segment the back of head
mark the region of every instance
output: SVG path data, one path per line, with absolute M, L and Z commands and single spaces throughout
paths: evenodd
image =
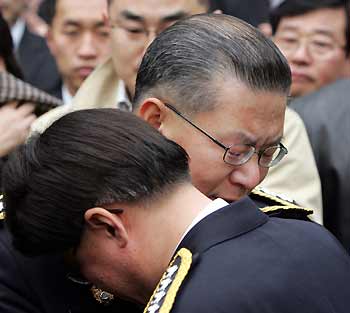
M 344 8 L 346 13 L 346 27 L 345 31 L 346 45 L 346 52 L 349 56 L 350 48 L 350 4 L 349 0 L 284 0 L 280 5 L 274 8 L 270 14 L 270 22 L 272 29 L 273 34 L 275 34 L 280 23 L 283 17 L 291 17 L 306 14 L 316 10 L 332 8 Z M 333 21 L 328 21 L 331 23 Z
M 253 90 L 279 92 L 286 95 L 289 91 L 291 80 L 290 70 L 286 60 L 274 44 L 256 29 L 248 24 L 234 17 L 217 14 L 203 14 L 190 17 L 177 22 L 159 35 L 149 47 L 144 57 L 138 72 L 134 102 L 136 108 L 143 99 L 150 96 L 169 101 L 186 104 L 181 110 L 188 113 L 213 110 L 215 103 L 216 90 L 222 81 L 230 77 L 236 78 Z
M 61 252 L 78 245 L 84 225 L 84 212 L 90 208 L 115 203 L 147 203 L 161 196 L 173 186 L 189 180 L 187 155 L 181 147 L 165 138 L 156 130 L 132 114 L 113 109 L 100 109 L 73 112 L 57 121 L 40 136 L 34 136 L 10 158 L 4 170 L 4 204 L 6 212 L 6 221 L 14 237 L 14 245 L 24 253 L 33 254 Z

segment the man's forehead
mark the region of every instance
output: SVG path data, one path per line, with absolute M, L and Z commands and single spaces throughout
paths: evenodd
M 55 18 L 59 17 L 64 19 L 77 21 L 82 20 L 100 21 L 103 22 L 103 13 L 106 12 L 107 8 L 106 4 L 102 1 L 98 0 L 73 0 L 75 1 L 67 0 L 59 0 L 56 7 Z
M 345 30 L 346 17 L 344 8 L 340 7 L 338 8 L 325 8 L 312 11 L 308 12 L 304 14 L 293 16 L 286 16 L 282 18 L 278 27 L 277 31 L 285 30 L 298 31 L 303 31 L 307 30 L 310 32 L 316 32 L 322 34 L 331 33 Z
M 110 14 L 112 17 L 116 15 L 119 16 L 124 12 L 128 12 L 140 17 L 145 20 L 161 20 L 171 16 L 179 14 L 190 15 L 204 13 L 209 9 L 199 0 L 146 0 L 142 1 L 136 0 L 113 0 L 112 4 L 109 9 Z

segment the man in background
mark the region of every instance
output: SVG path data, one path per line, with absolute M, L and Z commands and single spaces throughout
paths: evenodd
M 24 80 L 32 85 L 53 95 L 57 96 L 58 92 L 57 88 L 60 80 L 55 62 L 47 46 L 46 40 L 42 37 L 35 34 L 30 30 L 24 18 L 24 15 L 26 11 L 26 0 L 0 0 L 0 9 L 10 28 L 17 59 L 24 75 Z
M 52 3 L 52 13 L 51 23 L 48 29 L 47 39 L 50 50 L 56 61 L 61 78 L 57 96 L 63 99 L 64 104 L 69 104 L 80 86 L 94 69 L 98 65 L 104 61 L 110 54 L 110 29 L 104 24 L 103 15 L 106 11 L 106 2 L 99 0 L 77 0 L 73 1 L 67 0 L 58 0 Z
M 292 72 L 292 84 L 291 95 L 294 97 L 302 96 L 318 90 L 323 87 L 339 79 L 344 78 L 348 69 L 350 46 L 350 36 L 349 29 L 350 11 L 347 7 L 349 1 L 339 0 L 286 0 L 273 10 L 271 16 L 271 22 L 274 41 L 284 54 L 289 62 Z

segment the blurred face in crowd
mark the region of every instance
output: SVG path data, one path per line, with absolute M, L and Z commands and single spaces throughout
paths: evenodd
M 125 83 L 129 94 L 133 96 L 137 72 L 143 56 L 148 46 L 159 33 L 174 23 L 178 19 L 195 14 L 203 13 L 208 11 L 208 7 L 199 0 L 146 0 L 142 1 L 138 0 L 113 0 L 110 5 L 109 10 L 109 20 L 112 27 L 112 55 L 114 66 L 119 76 Z
M 221 82 L 217 89 L 217 104 L 214 110 L 198 113 L 190 117 L 191 121 L 227 147 L 233 145 L 253 145 L 258 151 L 277 144 L 281 141 L 283 133 L 284 118 L 287 96 L 277 92 L 261 91 L 254 91 L 233 77 Z M 154 106 L 149 104 L 155 100 L 145 99 L 139 110 L 139 115 L 161 131 L 163 135 L 181 145 L 190 156 L 190 168 L 193 185 L 209 197 L 213 199 L 219 197 L 231 202 L 237 200 L 246 195 L 264 179 L 268 172 L 268 168 L 259 166 L 258 161 L 258 155 L 254 154 L 244 165 L 236 166 L 225 163 L 223 159 L 225 150 L 172 111 L 165 106 L 161 106 L 160 112 L 152 112 Z
M 313 11 L 306 14 L 295 16 L 282 18 L 275 34 L 275 42 L 287 58 L 291 68 L 293 81 L 291 90 L 292 96 L 301 96 L 313 92 L 330 83 L 340 78 L 344 77 L 344 71 L 348 65 L 348 61 L 345 51 L 346 40 L 345 36 L 346 20 L 345 12 L 343 8 L 326 9 L 328 8 Z
M 26 0 L 0 0 L 0 9 L 4 17 L 10 26 L 12 26 L 21 15 L 24 11 L 26 7 Z
M 58 0 L 56 6 L 56 11 L 48 35 L 48 43 L 51 51 L 55 58 L 64 82 L 71 94 L 74 95 L 82 83 L 98 64 L 104 61 L 110 53 L 110 32 L 103 20 L 103 15 L 107 10 L 105 1 L 97 0 Z

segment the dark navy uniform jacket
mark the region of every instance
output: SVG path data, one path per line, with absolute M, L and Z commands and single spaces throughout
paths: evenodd
M 335 240 L 318 226 L 307 223 L 301 223 L 285 220 L 271 219 L 272 223 L 267 216 L 259 211 L 253 202 L 246 200 L 235 204 L 209 216 L 194 228 L 186 237 L 182 243 L 201 256 L 200 261 L 192 270 L 188 286 L 183 285 L 183 302 L 179 302 L 180 308 L 188 302 L 196 304 L 199 300 L 204 302 L 223 301 L 216 296 L 229 293 L 231 299 L 235 299 L 254 306 L 256 302 L 264 302 L 261 296 L 256 300 L 254 287 L 266 275 L 271 278 L 269 284 L 264 280 L 266 290 L 260 291 L 277 300 L 276 290 L 282 291 L 279 285 L 284 282 L 295 281 L 303 297 L 307 298 L 308 292 L 303 289 L 304 280 L 310 281 L 304 274 L 304 268 L 316 268 L 317 275 L 324 269 L 328 269 L 329 262 L 335 265 L 331 274 L 327 274 L 335 279 L 342 274 L 341 283 L 349 278 L 343 269 L 349 267 L 349 261 Z M 7 231 L 0 221 L 0 313 L 95 313 L 142 312 L 140 308 L 117 299 L 108 305 L 101 305 L 94 299 L 90 290 L 91 286 L 77 283 L 68 278 L 68 271 L 61 256 L 45 256 L 34 258 L 27 258 L 15 251 L 11 244 L 11 239 Z M 322 255 L 326 260 L 317 260 L 320 264 L 313 264 L 316 256 L 310 252 L 310 260 L 305 258 L 306 248 L 310 242 L 324 247 Z M 216 252 L 221 241 L 230 239 L 236 237 L 231 252 Z M 329 289 L 329 300 L 333 304 L 333 295 L 347 294 L 350 300 L 349 291 L 342 287 L 336 292 Z M 228 303 L 222 302 L 219 310 L 212 310 L 209 312 L 232 312 Z M 236 283 L 242 287 L 234 298 L 228 284 Z M 295 280 L 294 273 L 301 270 L 303 281 Z M 204 299 L 197 298 L 209 292 L 211 296 Z M 317 240 L 309 239 L 312 234 L 317 235 Z M 289 265 L 293 266 L 290 273 L 285 268 Z M 296 225 L 307 234 L 306 239 Z M 300 255 L 300 262 L 296 262 L 295 256 Z M 193 305 L 187 310 L 179 312 L 191 312 Z M 292 275 L 281 280 L 281 275 Z M 337 296 L 335 300 L 343 300 L 342 296 Z M 278 214 L 278 207 L 271 214 Z M 346 312 L 337 310 L 323 312 Z M 328 266 L 321 266 L 325 261 Z M 212 254 L 205 263 L 206 257 Z M 285 232 L 289 227 L 288 236 Z M 270 205 L 275 204 L 271 199 Z M 294 210 L 287 210 L 292 214 Z M 261 229 L 257 233 L 254 229 Z M 286 238 L 291 234 L 293 238 Z M 224 271 L 218 272 L 221 267 Z M 320 234 L 320 242 L 317 241 Z
M 192 252 L 192 264 L 177 293 L 173 307 L 169 311 L 169 297 L 167 301 L 167 310 L 161 312 L 184 313 L 322 313 L 350 313 L 350 258 L 335 238 L 321 226 L 312 222 L 272 217 L 268 217 L 247 197 L 211 214 L 194 226 L 180 243 L 178 250 L 185 248 Z M 161 282 L 155 293 L 156 298 L 150 301 L 150 309 L 146 312 L 160 312 L 156 308 L 165 296 L 160 290 L 165 285 Z M 174 290 L 170 295 L 171 303 L 174 299 Z

